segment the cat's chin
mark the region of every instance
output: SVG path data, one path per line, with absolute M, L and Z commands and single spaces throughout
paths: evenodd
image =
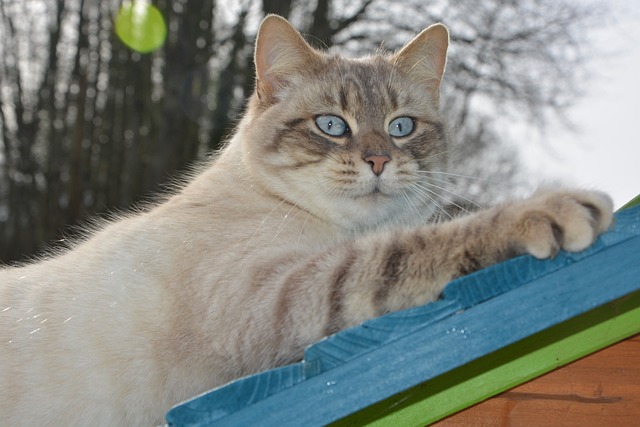
M 390 184 L 386 179 L 374 178 L 363 182 L 357 187 L 351 188 L 347 194 L 354 199 L 365 199 L 373 201 L 389 202 L 397 196 L 398 191 L 394 187 L 393 183 Z
M 353 194 L 346 198 L 348 200 L 352 203 L 359 213 L 371 215 L 372 212 L 383 215 L 388 212 L 394 211 L 399 201 L 398 195 L 394 194 L 390 194 L 377 188 L 370 191 L 364 192 L 360 192 Z
M 406 211 L 403 207 L 403 199 L 395 194 L 388 194 L 380 190 L 371 190 L 373 191 L 353 194 L 343 198 L 341 202 L 332 209 L 333 213 L 337 214 L 332 220 L 344 228 L 354 230 L 354 231 L 368 229 L 384 224 L 399 223 L 407 223 Z M 416 214 L 412 212 L 414 218 Z

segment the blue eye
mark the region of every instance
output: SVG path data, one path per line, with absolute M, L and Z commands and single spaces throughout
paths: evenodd
M 414 127 L 414 121 L 411 117 L 402 116 L 404 117 L 399 117 L 390 122 L 388 132 L 391 136 L 396 137 L 403 137 L 409 135 L 413 131 Z
M 349 130 L 347 125 L 345 121 L 341 118 L 336 116 L 330 115 L 321 115 L 316 118 L 316 124 L 320 130 L 327 134 L 331 136 L 342 136 Z

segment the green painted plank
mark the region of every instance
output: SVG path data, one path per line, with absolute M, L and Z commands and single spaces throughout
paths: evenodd
M 410 426 L 423 426 L 436 421 L 552 370 L 640 332 L 640 291 L 612 302 L 534 335 L 441 376 L 385 400 L 332 424 L 333 427 L 358 426 L 384 427 L 393 425 Z
M 640 194 L 620 208 L 620 210 L 621 210 L 633 207 L 640 205 Z

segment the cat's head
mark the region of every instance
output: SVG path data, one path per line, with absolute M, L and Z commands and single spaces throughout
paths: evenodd
M 329 55 L 311 48 L 287 21 L 277 16 L 267 16 L 260 27 L 255 49 L 256 87 L 240 130 L 243 136 L 243 160 L 254 177 L 267 190 L 325 220 L 348 229 L 359 229 L 390 221 L 411 222 L 426 221 L 442 202 L 443 177 L 436 173 L 447 169 L 447 146 L 438 106 L 439 85 L 445 68 L 448 34 L 446 28 L 439 24 L 428 27 L 395 54 L 380 54 L 358 59 Z

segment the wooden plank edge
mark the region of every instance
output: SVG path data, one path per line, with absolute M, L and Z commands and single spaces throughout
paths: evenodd
M 333 427 L 356 426 L 385 427 L 390 425 L 421 426 L 430 424 L 541 375 L 636 334 L 640 332 L 640 290 L 630 295 L 609 303 L 508 346 L 500 350 L 396 395 L 335 422 L 329 425 Z

